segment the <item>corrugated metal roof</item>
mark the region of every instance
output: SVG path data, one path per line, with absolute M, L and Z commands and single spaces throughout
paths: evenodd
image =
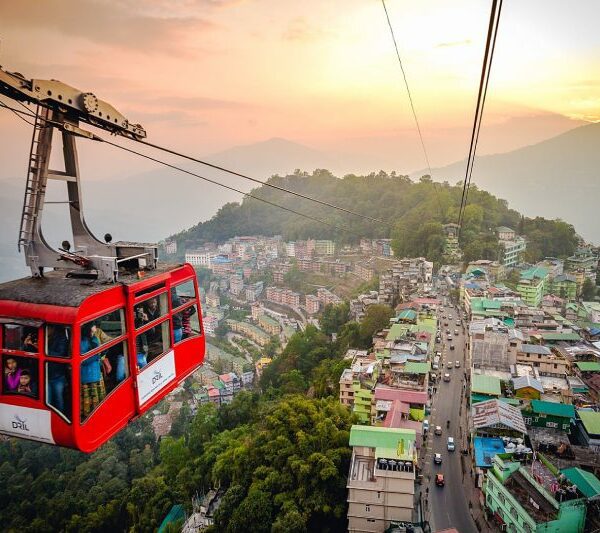
M 576 467 L 561 470 L 561 472 L 569 481 L 577 486 L 578 490 L 588 498 L 592 498 L 600 494 L 600 480 L 592 473 Z
M 479 374 L 472 374 L 471 379 L 471 392 L 495 396 L 501 396 L 501 390 L 500 379 L 494 376 L 491 376 Z
M 588 411 L 582 410 L 578 410 L 577 413 L 586 430 L 588 434 L 593 435 L 600 435 L 600 412 Z
M 531 400 L 531 407 L 534 413 L 539 413 L 562 417 L 575 418 L 575 408 L 571 405 L 554 402 L 551 402 L 539 400 Z
M 498 426 L 499 424 L 524 434 L 528 433 L 520 410 L 497 399 L 493 399 L 487 401 L 474 404 L 471 409 L 473 424 L 476 429 Z
M 516 390 L 521 389 L 527 387 L 531 387 L 542 393 L 545 391 L 540 381 L 536 379 L 529 375 L 524 376 L 520 376 L 512 379 L 514 389 Z
M 418 362 L 410 361 L 405 364 L 404 373 L 415 374 L 427 374 L 430 370 L 430 362 Z
M 547 355 L 551 354 L 551 350 L 545 346 L 532 344 L 522 344 L 520 351 L 524 353 L 540 354 Z
M 598 362 L 577 362 L 575 363 L 582 372 L 600 372 L 600 363 Z

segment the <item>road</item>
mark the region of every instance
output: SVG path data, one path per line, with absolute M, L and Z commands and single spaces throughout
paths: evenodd
M 466 422 L 465 413 L 466 405 L 464 400 L 463 387 L 465 372 L 469 371 L 464 348 L 465 338 L 462 326 L 457 326 L 458 313 L 455 308 L 445 307 L 442 315 L 451 315 L 452 319 L 441 319 L 440 328 L 442 335 L 442 354 L 439 375 L 436 392 L 433 396 L 432 411 L 430 417 L 430 429 L 426 442 L 424 466 L 423 504 L 427 498 L 426 515 L 433 531 L 454 527 L 461 533 L 476 533 L 477 529 L 471 517 L 468 504 L 468 493 L 470 486 L 469 471 L 464 479 L 461 467 L 461 450 L 466 447 Z M 447 436 L 454 436 L 456 447 L 455 452 L 447 451 Z M 437 473 L 443 473 L 446 485 L 442 488 L 435 485 L 435 477 Z M 433 462 L 433 453 L 442 453 L 442 464 L 436 466 Z M 433 435 L 436 424 L 442 428 L 442 436 Z M 445 373 L 449 373 L 451 377 L 450 382 L 444 382 L 442 378 Z M 446 329 L 451 329 L 452 341 L 447 340 Z M 448 361 L 452 361 L 452 370 L 447 367 Z M 460 360 L 460 367 L 456 368 L 454 363 Z M 450 350 L 450 345 L 454 345 L 456 350 Z M 455 328 L 459 331 L 459 335 L 454 334 Z M 450 428 L 446 427 L 450 419 Z

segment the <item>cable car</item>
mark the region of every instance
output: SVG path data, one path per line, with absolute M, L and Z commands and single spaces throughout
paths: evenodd
M 21 74 L 8 72 L 0 67 L 0 93 L 15 100 L 37 104 L 18 242 L 31 272 L 31 277 L 0 284 L 0 362 L 2 369 L 0 388 L 0 433 L 91 452 L 103 444 L 131 421 L 144 413 L 175 388 L 204 361 L 205 343 L 195 270 L 189 265 L 159 265 L 157 244 L 113 242 L 108 232 L 102 242 L 90 232 L 83 215 L 76 137 L 95 138 L 94 134 L 79 127 L 83 122 L 125 137 L 139 140 L 147 135 L 141 125 L 130 122 L 113 107 L 95 96 L 54 80 L 27 79 Z M 58 249 L 51 247 L 44 237 L 41 224 L 48 180 L 58 180 L 66 185 L 66 200 L 57 202 L 68 205 L 73 245 L 66 239 Z M 62 134 L 63 171 L 49 168 L 54 131 Z
M 203 361 L 205 349 L 197 284 L 193 268 L 186 264 L 180 266 L 162 266 L 140 279 L 133 275 L 122 275 L 117 283 L 109 286 L 75 278 L 66 278 L 62 272 L 50 272 L 42 278 L 25 278 L 0 285 L 0 342 L 3 373 L 0 403 L 0 429 L 2 433 L 91 452 L 113 436 L 132 420 L 144 413 L 180 384 Z

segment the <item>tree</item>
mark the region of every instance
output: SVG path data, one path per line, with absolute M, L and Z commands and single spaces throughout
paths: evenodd
M 593 301 L 596 295 L 597 290 L 595 284 L 589 278 L 585 278 L 582 286 L 581 293 L 581 299 L 584 301 Z
M 360 335 L 363 346 L 371 346 L 373 334 L 389 326 L 389 321 L 394 315 L 393 310 L 388 305 L 376 304 L 368 307 L 365 316 L 360 324 Z
M 349 304 L 346 302 L 338 305 L 329 304 L 324 307 L 319 322 L 323 332 L 328 335 L 335 333 L 337 334 L 340 329 L 349 319 Z

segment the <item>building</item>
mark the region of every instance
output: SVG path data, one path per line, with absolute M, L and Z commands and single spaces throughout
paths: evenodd
M 319 312 L 320 308 L 320 302 L 317 296 L 313 295 L 306 295 L 305 301 L 306 303 L 306 310 L 308 314 L 313 315 Z
M 203 267 L 208 268 L 210 267 L 212 258 L 216 255 L 213 251 L 206 249 L 201 249 L 190 251 L 185 253 L 185 261 L 190 264 L 194 266 L 199 266 Z
M 469 329 L 470 340 L 469 347 L 473 367 L 509 371 L 511 366 L 516 364 L 517 353 L 522 342 L 522 335 L 520 331 L 508 327 L 502 322 L 494 318 L 483 319 L 470 322 Z
M 357 262 L 354 266 L 354 273 L 362 280 L 367 282 L 372 280 L 375 276 L 375 268 L 368 263 L 363 263 Z
M 503 530 L 521 533 L 546 532 L 561 533 L 583 533 L 585 524 L 586 512 L 585 500 L 576 493 L 572 499 L 568 493 L 560 503 L 546 488 L 536 481 L 529 471 L 518 463 L 503 461 L 497 454 L 493 459 L 493 466 L 487 473 L 484 486 L 485 500 L 485 508 Z
M 331 255 L 329 256 L 335 255 L 335 243 L 330 240 L 314 240 L 314 250 L 317 255 Z
M 548 277 L 548 272 L 545 268 L 536 266 L 521 272 L 521 276 L 517 286 L 517 291 L 523 300 L 528 306 L 535 307 L 539 307 L 545 292 L 545 288 Z
M 272 361 L 272 359 L 268 357 L 262 357 L 256 361 L 255 366 L 255 370 L 257 379 L 260 378 L 265 367 L 269 365 Z
M 538 400 L 532 400 L 529 406 L 522 411 L 524 420 L 526 425 L 530 426 L 553 429 L 569 434 L 571 431 L 572 421 L 574 424 L 575 414 L 575 409 L 572 405 Z
M 248 302 L 252 302 L 256 301 L 261 294 L 262 294 L 264 285 L 263 281 L 259 281 L 249 285 L 245 289 L 245 297 Z
M 579 433 L 586 445 L 598 452 L 600 452 L 600 412 L 581 410 L 577 411 L 578 422 L 577 426 Z
M 230 277 L 230 291 L 232 294 L 237 296 L 241 294 L 244 288 L 243 277 L 238 274 L 235 274 Z
M 331 304 L 333 305 L 337 305 L 343 302 L 341 298 L 333 293 L 327 289 L 323 288 L 318 288 L 316 297 L 323 306 Z
M 264 330 L 271 335 L 278 335 L 280 332 L 280 326 L 278 321 L 265 314 L 263 314 L 258 316 L 258 325 Z
M 548 281 L 545 288 L 545 294 L 552 294 L 568 300 L 575 300 L 577 296 L 577 281 L 575 277 L 569 274 L 561 274 L 551 277 Z
M 544 392 L 544 389 L 541 382 L 530 375 L 526 375 L 522 376 L 519 376 L 512 379 L 514 394 L 517 398 L 533 400 L 540 400 L 541 396 Z
M 226 322 L 231 331 L 239 333 L 247 337 L 260 346 L 265 346 L 270 340 L 271 336 L 263 330 L 247 322 L 240 322 L 228 319 Z
M 166 241 L 164 245 L 165 253 L 168 255 L 172 255 L 177 253 L 177 242 L 175 241 Z
M 216 308 L 220 306 L 220 297 L 218 293 L 212 292 L 208 292 L 206 295 L 206 299 L 205 299 L 207 307 L 212 307 Z
M 296 292 L 292 291 L 288 289 L 284 289 L 276 287 L 267 287 L 266 292 L 266 299 L 271 302 L 290 306 L 296 308 L 300 306 L 300 294 Z
M 414 489 L 416 449 L 415 445 L 416 435 L 414 430 L 406 429 L 362 426 L 352 426 L 350 434 L 350 443 L 352 454 L 347 484 L 348 492 L 348 531 L 352 533 L 365 532 L 383 532 L 391 525 L 392 521 L 406 521 L 411 522 L 414 505 Z
M 500 397 L 502 393 L 501 388 L 501 383 L 498 377 L 491 375 L 480 374 L 472 372 L 471 375 L 471 404 L 472 404 Z
M 562 377 L 566 375 L 569 367 L 569 362 L 562 356 L 550 350 L 547 346 L 532 344 L 522 344 L 517 352 L 517 363 L 522 364 L 530 364 L 540 375 L 547 376 L 560 376 Z
M 473 404 L 471 408 L 471 418 L 473 429 L 479 436 L 525 435 L 527 431 L 521 411 L 517 408 L 508 404 L 501 400 L 497 399 L 493 399 Z
M 521 255 L 526 249 L 526 242 L 524 238 L 516 235 L 516 232 L 510 228 L 503 226 L 499 226 L 496 230 L 502 251 L 500 257 L 500 262 L 506 267 L 513 267 L 519 263 Z

